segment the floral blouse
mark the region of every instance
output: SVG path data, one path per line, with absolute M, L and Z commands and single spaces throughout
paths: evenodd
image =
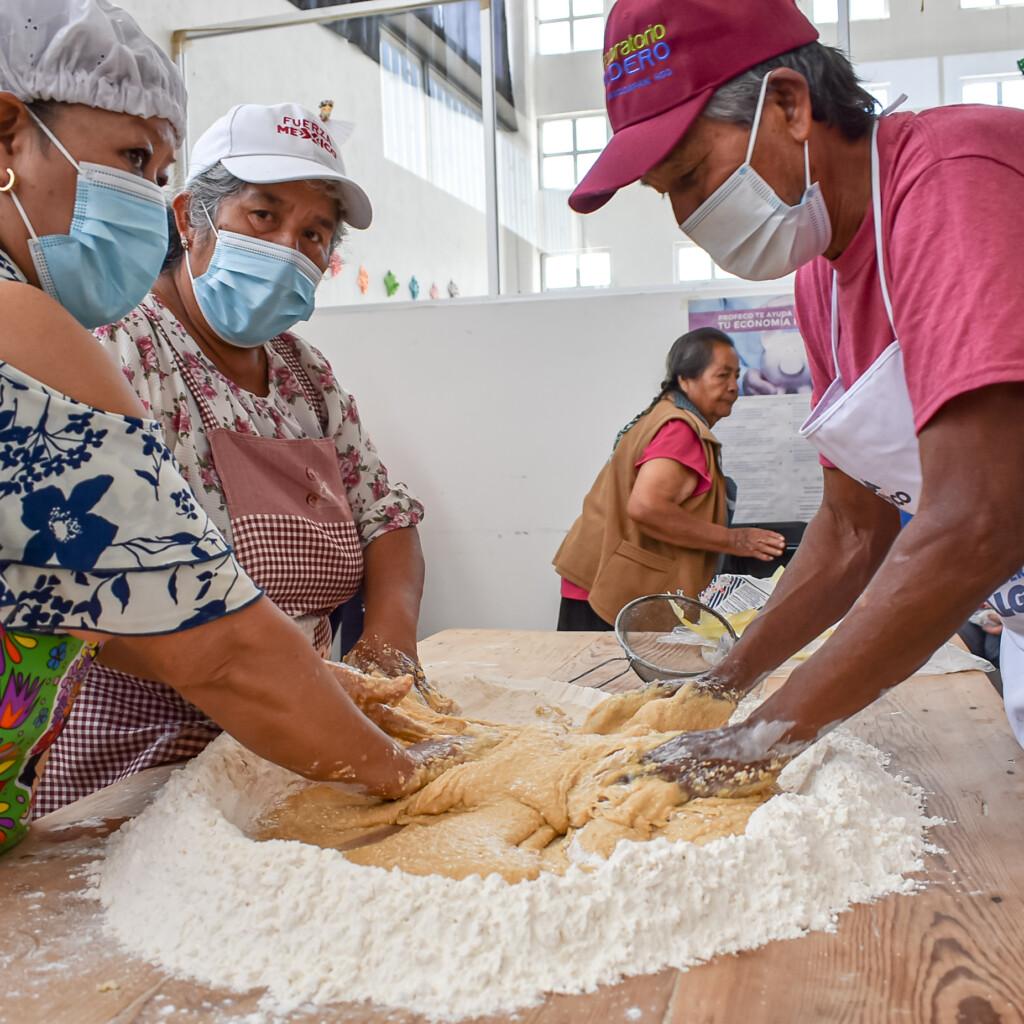
M 173 632 L 212 621 L 257 599 L 261 594 L 235 560 L 228 545 L 183 480 L 155 421 L 109 413 L 70 399 L 10 365 L 0 361 L 0 853 L 12 848 L 27 832 L 33 788 L 40 763 L 63 727 L 98 647 L 67 635 L 72 629 L 127 636 Z
M 256 599 L 260 593 L 235 560 L 229 546 L 183 480 L 156 422 L 104 412 L 61 395 L 7 363 L 0 363 L 0 622 L 9 629 L 53 631 L 86 630 L 117 635 L 150 634 L 179 631 L 211 621 Z
M 169 310 L 152 293 L 120 322 L 94 333 L 119 359 L 123 372 L 147 408 L 161 422 L 168 445 L 172 449 L 184 475 L 222 534 L 231 537 L 231 523 L 197 404 L 183 380 L 167 339 L 171 340 L 197 378 L 219 424 L 235 431 L 280 439 L 333 437 L 347 496 L 363 546 L 391 530 L 417 525 L 424 515 L 421 503 L 409 494 L 404 484 L 391 482 L 373 444 L 363 429 L 354 399 L 340 387 L 325 356 L 289 332 L 281 336 L 293 349 L 324 404 L 321 409 L 311 405 L 290 367 L 271 346 L 267 347 L 269 393 L 265 398 L 243 390 L 215 367 Z

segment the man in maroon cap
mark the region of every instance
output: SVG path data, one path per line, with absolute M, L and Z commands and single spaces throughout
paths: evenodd
M 608 18 L 604 59 L 608 111 L 615 135 L 569 201 L 578 212 L 593 212 L 637 178 L 668 197 L 680 229 L 727 270 L 749 280 L 774 279 L 797 270 L 797 311 L 814 379 L 814 410 L 800 432 L 819 449 L 824 470 L 824 501 L 772 599 L 723 664 L 701 682 L 710 689 L 739 695 L 842 617 L 830 640 L 741 726 L 681 737 L 652 754 L 655 767 L 699 793 L 736 780 L 737 766 L 784 760 L 916 670 L 987 597 L 1003 619 L 1002 662 L 1006 708 L 1018 740 L 1024 743 L 1024 491 L 1017 473 L 1024 469 L 1024 295 L 1017 272 L 1024 229 L 1024 111 L 963 105 L 880 117 L 843 53 L 818 43 L 816 30 L 789 0 L 619 0 Z M 914 516 L 901 533 L 899 509 Z

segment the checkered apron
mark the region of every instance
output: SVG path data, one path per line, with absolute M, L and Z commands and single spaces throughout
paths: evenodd
M 166 338 L 185 382 L 198 405 L 228 509 L 236 558 L 271 600 L 288 616 L 318 616 L 312 642 L 323 655 L 329 651 L 332 635 L 328 614 L 356 594 L 363 576 L 363 553 L 340 473 L 336 448 L 331 438 L 275 439 L 240 433 L 220 426 L 194 372 L 159 325 L 153 324 Z M 166 685 L 133 677 L 98 664 L 90 672 L 65 730 L 53 748 L 37 790 L 37 814 L 44 814 L 145 768 L 185 760 L 200 752 L 219 732 L 217 725 Z M 326 407 L 292 347 L 285 340 L 270 343 L 294 375 L 304 394 L 326 427 Z

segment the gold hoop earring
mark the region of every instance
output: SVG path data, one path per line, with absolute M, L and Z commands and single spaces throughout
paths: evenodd
M 0 193 L 5 193 L 11 191 L 15 184 L 16 180 L 15 173 L 12 168 L 7 168 L 8 180 L 6 184 L 0 187 Z

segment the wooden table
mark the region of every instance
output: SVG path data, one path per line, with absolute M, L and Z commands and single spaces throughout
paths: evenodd
M 813 1024 L 817 1022 L 934 1022 L 938 1024 L 1010 1024 L 1024 1019 L 1024 772 L 996 692 L 980 673 L 913 678 L 860 715 L 854 730 L 893 755 L 893 769 L 909 776 L 929 793 L 929 812 L 952 822 L 933 834 L 945 850 L 929 856 L 923 878 L 928 888 L 914 896 L 893 896 L 841 915 L 837 932 L 777 943 L 681 972 L 672 970 L 628 980 L 586 996 L 549 998 L 544 1005 L 516 1016 L 522 1024 L 561 1024 L 605 1021 L 684 1024 Z M 137 813 L 153 795 L 142 781 L 114 787 L 37 823 L 29 839 L 0 864 L 6 893 L 0 943 L 0 1022 L 64 1024 L 219 1021 L 240 1020 L 257 1008 L 258 993 L 237 996 L 172 979 L 156 968 L 126 956 L 104 937 L 94 903 L 82 897 L 85 867 L 99 854 L 109 823 L 83 831 L 67 824 L 100 813 L 122 818 Z M 611 635 L 451 630 L 432 637 L 420 647 L 425 664 L 440 680 L 461 673 L 566 680 L 618 653 Z M 411 1024 L 417 1017 L 358 1005 L 289 1015 L 289 1022 L 344 1021 L 356 1024 Z M 594 686 L 606 681 L 622 667 L 612 663 L 581 681 Z M 608 685 L 612 691 L 636 684 L 631 675 Z

